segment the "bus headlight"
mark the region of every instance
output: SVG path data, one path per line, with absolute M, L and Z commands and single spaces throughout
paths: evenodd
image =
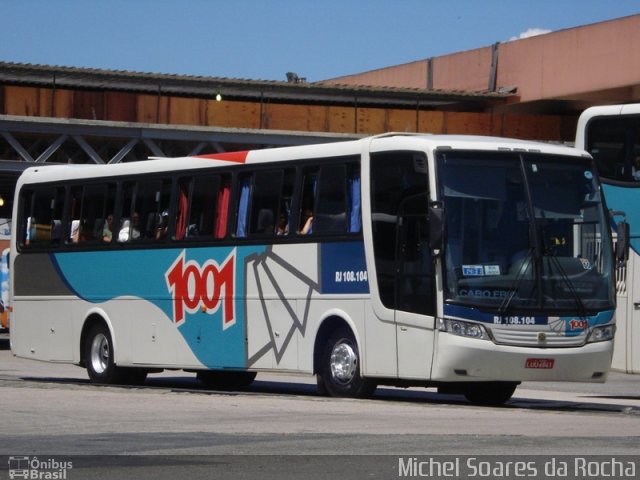
M 439 330 L 447 332 L 455 335 L 472 338 L 488 340 L 489 336 L 484 326 L 480 324 L 458 320 L 439 318 Z
M 588 338 L 587 343 L 591 343 L 612 340 L 614 337 L 616 328 L 614 324 L 609 325 L 594 327 L 591 331 Z

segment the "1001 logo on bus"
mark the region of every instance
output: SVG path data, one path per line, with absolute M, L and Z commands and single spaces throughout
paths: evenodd
M 184 249 L 166 273 L 165 276 L 168 288 L 172 296 L 174 321 L 178 326 L 185 321 L 185 312 L 192 314 L 202 311 L 208 314 L 214 314 L 222 305 L 223 330 L 235 324 L 234 297 L 235 273 L 235 259 L 236 255 L 235 248 L 220 265 L 210 258 L 202 266 L 193 260 L 185 261 L 185 253 Z

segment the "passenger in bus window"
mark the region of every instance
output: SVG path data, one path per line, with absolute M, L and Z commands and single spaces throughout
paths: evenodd
M 136 212 L 135 211 L 132 217 L 131 230 L 130 238 L 133 240 L 139 239 L 141 235 L 140 224 L 140 217 L 138 213 Z
M 140 220 L 139 215 L 137 212 L 133 214 L 131 221 L 128 219 L 123 219 L 121 228 L 119 232 L 118 239 L 119 242 L 127 242 L 131 240 L 139 239 L 141 234 L 140 229 Z
M 77 220 L 72 220 L 71 227 L 70 238 L 72 243 L 74 243 L 74 244 L 79 242 L 80 228 L 80 221 L 79 219 Z
M 130 236 L 130 223 L 129 219 L 123 219 L 121 222 L 121 227 L 119 231 L 118 237 L 118 241 L 121 242 L 126 242 L 129 240 Z
M 285 214 L 281 213 L 279 217 L 278 226 L 277 224 L 276 234 L 279 236 L 288 235 L 288 222 Z
M 159 216 L 158 222 L 155 233 L 155 240 L 159 240 L 165 237 L 167 233 L 168 227 L 168 223 L 169 215 L 168 210 L 164 210 Z
M 110 214 L 106 217 L 102 234 L 103 239 L 103 243 L 104 242 L 108 243 L 112 241 L 113 231 L 112 233 L 113 227 L 113 215 Z
M 259 209 L 256 229 L 255 233 L 262 234 L 268 234 L 273 235 L 274 231 L 274 212 L 270 209 Z
M 195 224 L 191 224 L 187 227 L 186 238 L 192 238 L 200 236 L 199 232 L 198 225 L 194 223 Z
M 634 180 L 639 181 L 640 181 L 640 155 L 639 155 L 635 157 L 633 168 L 633 176 Z
M 312 233 L 313 221 L 313 212 L 308 209 L 304 211 L 301 223 L 302 227 L 300 234 L 304 235 Z

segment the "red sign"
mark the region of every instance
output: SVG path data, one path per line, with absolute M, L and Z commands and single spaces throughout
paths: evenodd
M 544 358 L 528 358 L 525 363 L 525 368 L 536 369 L 552 369 L 554 366 L 554 359 Z
M 569 321 L 569 326 L 571 331 L 580 330 L 587 330 L 588 328 L 588 322 L 586 319 L 582 320 L 574 319 Z
M 210 258 L 203 266 L 192 260 L 186 261 L 184 249 L 165 275 L 168 288 L 172 295 L 174 316 L 175 323 L 179 325 L 185 321 L 185 311 L 192 314 L 200 311 L 210 314 L 215 313 L 222 304 L 223 312 L 223 330 L 235 323 L 234 301 L 235 269 L 235 248 L 220 265 Z

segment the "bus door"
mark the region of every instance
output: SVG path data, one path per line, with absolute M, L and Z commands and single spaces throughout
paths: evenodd
M 433 353 L 435 317 L 435 271 L 429 247 L 427 215 L 428 207 L 428 180 L 426 156 L 415 152 L 386 152 L 371 154 L 372 222 L 372 236 L 379 298 L 384 310 L 377 314 L 383 320 L 393 321 L 396 336 L 397 376 L 404 378 L 427 379 L 430 375 Z
M 433 349 L 436 301 L 435 290 L 435 270 L 429 243 L 429 231 L 427 219 L 428 201 L 428 194 L 418 194 L 406 198 L 402 203 L 397 216 L 396 233 L 396 264 L 394 285 L 395 307 L 395 318 L 397 333 L 398 363 L 398 373 L 400 377 L 428 378 L 430 372 Z

